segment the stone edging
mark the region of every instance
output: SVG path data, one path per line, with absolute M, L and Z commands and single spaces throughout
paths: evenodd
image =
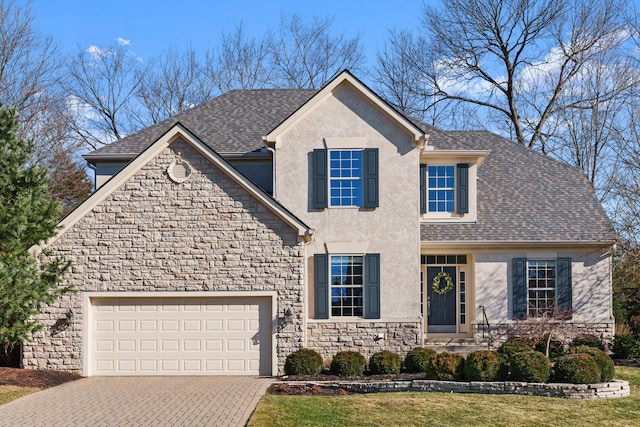
M 512 394 L 538 396 L 583 399 L 597 399 L 626 397 L 630 395 L 629 381 L 615 380 L 606 383 L 588 384 L 548 383 L 504 382 L 463 382 L 428 380 L 409 380 L 407 381 L 387 381 L 369 382 L 347 381 L 316 381 L 312 382 L 300 381 L 284 381 L 283 384 L 292 385 L 306 385 L 332 389 L 341 389 L 356 393 L 399 392 L 411 391 L 416 392 L 443 392 L 497 394 Z

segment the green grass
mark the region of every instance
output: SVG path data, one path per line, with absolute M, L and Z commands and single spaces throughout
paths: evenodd
M 284 426 L 426 426 L 430 425 L 445 426 L 572 426 L 640 426 L 640 368 L 616 367 L 616 378 L 629 381 L 631 385 L 631 396 L 619 399 L 597 400 L 582 400 L 506 395 L 498 395 L 423 393 L 383 393 L 363 395 L 335 396 L 291 396 L 265 395 L 249 423 L 249 427 Z
M 16 399 L 30 393 L 40 390 L 39 388 L 29 387 L 5 386 L 0 386 L 0 405 Z

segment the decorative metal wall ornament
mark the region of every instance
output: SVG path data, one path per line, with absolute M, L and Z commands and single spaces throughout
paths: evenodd
M 192 167 L 187 161 L 183 159 L 182 154 L 178 151 L 176 160 L 175 160 L 168 166 L 167 171 L 168 175 L 173 182 L 180 183 L 184 182 L 188 180 L 192 173 Z

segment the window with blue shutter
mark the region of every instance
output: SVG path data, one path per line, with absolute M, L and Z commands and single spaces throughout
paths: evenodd
M 323 149 L 317 149 L 312 151 L 311 161 L 312 165 L 311 192 L 312 203 L 311 204 L 314 209 L 325 209 L 328 205 L 327 191 L 328 189 L 328 179 L 327 150 Z
M 329 280 L 328 255 L 324 254 L 314 254 L 314 285 L 315 319 L 328 319 L 329 317 L 328 303 L 329 297 Z
M 527 261 L 523 258 L 514 258 L 512 261 L 512 305 L 513 319 L 525 319 L 527 316 L 527 282 L 526 278 L 527 266 Z
M 315 319 L 326 319 L 330 317 L 361 317 L 375 319 L 380 318 L 380 254 L 352 255 L 335 255 L 317 254 L 314 256 Z
M 363 150 L 363 169 L 362 173 L 363 179 L 363 193 L 362 208 L 375 208 L 379 206 L 379 199 L 378 195 L 379 191 L 378 166 L 378 148 L 372 148 Z
M 456 169 L 457 174 L 456 191 L 457 198 L 456 199 L 456 213 L 460 214 L 464 214 L 469 212 L 469 186 L 468 173 L 469 165 L 465 163 L 460 163 L 462 164 L 457 164 Z
M 427 165 L 423 164 L 420 164 L 420 213 L 427 213 L 427 199 L 426 195 L 427 185 Z
M 529 317 L 548 317 L 560 314 L 572 309 L 572 282 L 571 258 L 545 259 L 534 259 L 514 258 L 512 262 L 513 268 L 513 318 L 522 319 Z

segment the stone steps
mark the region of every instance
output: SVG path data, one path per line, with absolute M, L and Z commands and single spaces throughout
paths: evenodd
M 466 356 L 475 351 L 484 350 L 488 349 L 488 342 L 479 342 L 473 339 L 458 339 L 454 338 L 452 339 L 427 339 L 423 346 L 439 353 L 443 352 L 447 352 Z

